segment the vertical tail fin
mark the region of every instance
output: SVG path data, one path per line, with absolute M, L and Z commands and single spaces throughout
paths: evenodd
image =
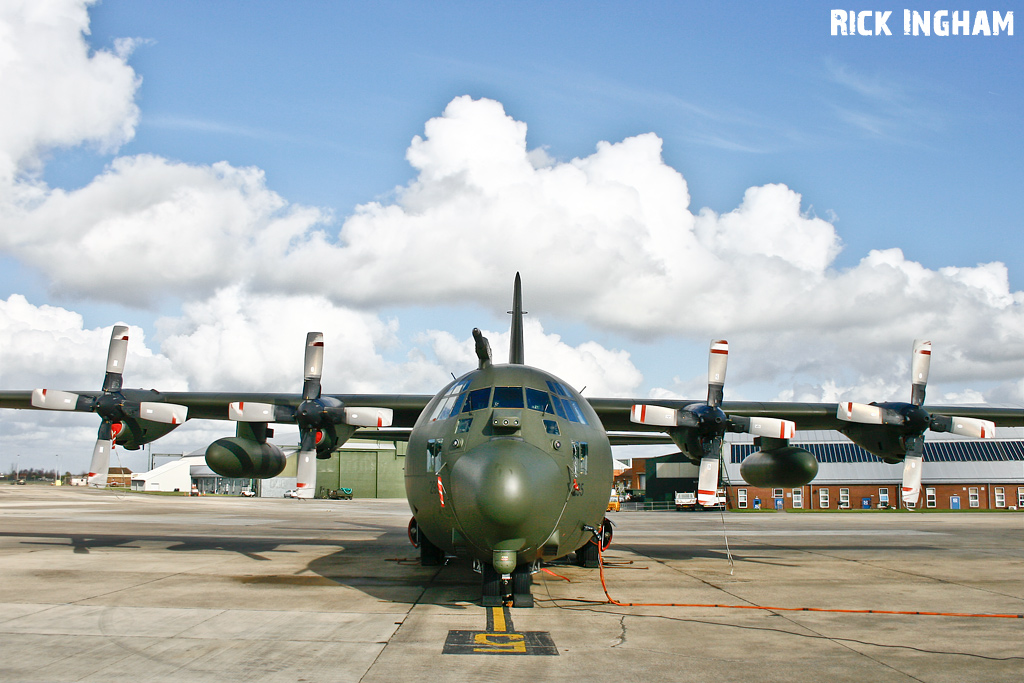
M 509 313 L 513 316 L 510 333 L 510 348 L 509 363 L 524 365 L 523 315 L 526 313 L 522 310 L 521 277 L 517 271 L 514 283 L 513 308 Z

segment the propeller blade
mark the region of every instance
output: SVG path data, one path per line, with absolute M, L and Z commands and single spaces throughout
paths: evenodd
M 299 498 L 310 499 L 314 497 L 316 486 L 317 462 L 315 450 L 300 450 L 297 454 L 297 494 Z
M 106 372 L 103 387 L 103 392 L 120 391 L 122 384 L 122 375 L 127 353 L 129 339 L 127 326 L 118 325 L 113 327 L 107 355 Z
M 919 454 L 911 455 L 909 452 L 904 459 L 904 466 L 901 490 L 903 503 L 917 506 L 921 488 L 923 456 Z
M 995 434 L 995 423 L 987 420 L 955 416 L 948 418 L 949 423 L 945 425 L 944 431 L 963 436 L 975 438 L 994 438 Z M 940 418 L 933 418 L 933 423 L 939 422 Z
M 363 427 L 375 427 L 382 428 L 391 426 L 393 419 L 393 409 L 386 408 L 364 407 L 344 407 L 344 422 L 349 425 Z
M 177 425 L 183 424 L 187 419 L 188 407 L 183 405 L 159 402 L 141 402 L 139 405 L 139 418 L 154 422 Z
M 706 457 L 701 459 L 699 470 L 697 500 L 699 505 L 706 506 L 710 506 L 714 504 L 716 500 L 717 494 L 719 467 L 720 459 L 717 457 Z
M 31 405 L 34 407 L 49 410 L 55 410 L 72 411 L 76 409 L 79 395 L 73 393 L 55 390 L 39 389 L 33 389 L 31 399 Z
M 109 467 L 109 456 L 112 445 L 112 441 L 108 439 L 98 438 L 95 444 L 88 475 L 88 485 L 103 488 L 106 486 Z
M 724 340 L 718 340 L 711 343 L 709 355 L 708 386 L 708 405 L 715 407 L 720 406 L 724 393 L 724 386 L 728 361 L 728 342 Z
M 767 437 L 782 439 L 792 439 L 795 434 L 795 423 L 791 421 L 767 417 L 749 418 L 750 424 L 745 431 L 753 435 Z
M 915 340 L 913 348 L 912 361 L 912 386 L 911 405 L 920 406 L 924 403 L 926 386 L 929 374 L 932 342 L 923 340 Z
M 311 332 L 307 334 L 304 362 L 304 377 L 303 400 L 312 400 L 320 397 L 320 380 L 322 375 L 324 352 L 323 334 L 319 332 Z
M 246 422 L 271 422 L 275 421 L 275 405 L 271 404 L 252 402 L 231 402 L 228 407 L 229 419 L 233 421 Z
M 657 426 L 663 426 L 672 427 L 677 426 L 677 410 L 653 405 L 634 404 L 631 409 L 630 420 L 635 423 Z
M 847 402 L 838 404 L 837 414 L 837 418 L 845 421 L 869 424 L 885 424 L 882 407 L 852 402 Z

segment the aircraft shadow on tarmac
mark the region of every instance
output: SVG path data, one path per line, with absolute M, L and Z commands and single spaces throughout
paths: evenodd
M 215 551 L 238 554 L 259 562 L 271 561 L 274 554 L 299 552 L 294 546 L 319 546 L 336 549 L 309 562 L 306 568 L 312 575 L 303 572 L 275 574 L 254 573 L 231 577 L 244 584 L 292 586 L 343 586 L 358 590 L 376 599 L 399 603 L 429 603 L 444 606 L 459 602 L 475 602 L 479 597 L 479 578 L 466 563 L 456 562 L 440 567 L 424 567 L 419 564 L 418 553 L 409 545 L 404 532 L 382 527 L 374 530 L 381 535 L 373 539 L 351 540 L 202 536 L 184 536 L 177 534 L 96 534 L 21 532 L 0 532 L 0 538 L 19 539 L 21 545 L 67 547 L 77 554 L 89 554 L 92 550 L 118 548 L 141 550 L 144 544 L 164 545 L 163 550 L 174 553 Z M 168 568 L 173 565 L 175 559 L 168 557 Z
M 379 600 L 403 604 L 423 603 L 459 609 L 479 599 L 479 578 L 465 561 L 452 561 L 441 567 L 424 567 L 419 564 L 418 553 L 409 545 L 404 533 L 388 527 L 366 527 L 372 538 L 340 540 L 279 537 L 185 536 L 178 534 L 107 534 L 0 532 L 0 537 L 21 539 L 20 544 L 63 546 L 85 555 L 96 549 L 123 548 L 127 550 L 143 549 L 143 544 L 165 545 L 164 550 L 172 553 L 213 551 L 238 554 L 259 562 L 271 561 L 278 553 L 297 553 L 296 546 L 320 546 L 334 549 L 311 559 L 304 571 L 273 574 L 251 573 L 230 577 L 243 584 L 290 586 L 336 586 L 351 588 Z M 800 567 L 799 556 L 805 553 L 826 554 L 840 551 L 845 555 L 860 553 L 893 552 L 893 546 L 878 544 L 767 544 L 746 542 L 730 544 L 734 561 L 784 567 Z M 645 561 L 674 562 L 728 560 L 725 548 L 680 544 L 645 544 L 634 546 L 625 543 L 615 547 L 606 557 L 609 567 L 643 569 Z M 900 546 L 900 553 L 936 549 L 928 544 Z M 598 581 L 597 570 L 577 570 L 587 574 L 579 579 Z M 557 570 L 565 564 L 564 560 L 552 566 Z M 173 566 L 174 558 L 168 557 L 168 566 Z
M 846 555 L 883 553 L 925 551 L 937 551 L 933 544 L 907 544 L 904 540 L 897 549 L 894 545 L 846 543 L 810 544 L 791 544 L 760 542 L 755 543 L 730 541 L 729 545 L 733 561 L 784 567 L 801 567 L 800 556 L 806 554 L 821 554 L 842 553 Z M 726 560 L 728 555 L 724 544 L 719 547 L 710 547 L 706 545 L 666 544 L 644 544 L 640 546 L 631 546 L 627 543 L 616 547 L 655 561 Z M 793 561 L 786 561 L 784 556 L 790 557 Z

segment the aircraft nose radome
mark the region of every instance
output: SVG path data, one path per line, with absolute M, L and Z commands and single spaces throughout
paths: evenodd
M 453 502 L 459 509 L 471 505 L 481 517 L 493 524 L 502 527 L 516 527 L 524 523 L 540 502 L 537 497 L 545 487 L 535 477 L 545 469 L 543 464 L 551 459 L 541 451 L 523 442 L 507 440 L 496 440 L 476 448 L 462 456 L 457 462 L 452 472 Z

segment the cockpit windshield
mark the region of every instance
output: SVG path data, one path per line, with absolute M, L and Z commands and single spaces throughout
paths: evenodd
M 572 399 L 569 391 L 560 382 L 548 380 L 547 383 L 550 393 L 530 387 L 508 386 L 487 387 L 466 391 L 471 381 L 467 379 L 454 384 L 438 404 L 431 419 L 440 420 L 462 413 L 467 413 L 489 407 L 507 409 L 523 408 L 549 415 L 555 415 L 570 422 L 588 424 L 576 400 Z

